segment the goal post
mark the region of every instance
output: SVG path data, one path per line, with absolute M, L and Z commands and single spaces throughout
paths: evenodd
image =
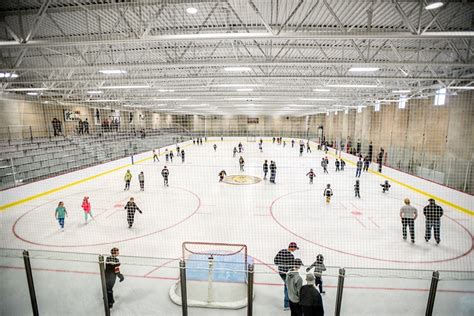
M 187 305 L 190 306 L 212 308 L 235 309 L 244 308 L 248 303 L 248 281 L 247 277 L 248 265 L 253 263 L 252 257 L 248 257 L 247 246 L 243 244 L 199 242 L 184 242 L 182 245 L 182 259 L 185 263 L 186 277 Z M 178 305 L 182 305 L 181 294 L 181 285 L 179 281 L 171 287 L 169 295 L 172 301 Z

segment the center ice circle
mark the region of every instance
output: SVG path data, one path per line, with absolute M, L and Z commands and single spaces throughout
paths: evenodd
M 255 184 L 261 181 L 261 178 L 255 176 L 241 175 L 230 175 L 225 177 L 224 176 L 223 182 L 225 183 L 237 185 L 242 185 Z
M 89 195 L 92 206 L 92 212 L 95 219 L 85 224 L 83 211 L 80 207 L 84 193 L 82 192 L 64 196 L 53 202 L 48 202 L 30 209 L 16 220 L 12 228 L 14 235 L 22 241 L 35 245 L 51 247 L 83 247 L 113 244 L 147 237 L 172 228 L 184 222 L 197 213 L 201 205 L 199 197 L 194 193 L 186 189 L 175 187 L 170 187 L 158 192 L 147 192 L 133 193 L 123 192 L 117 193 L 103 189 Z M 129 230 L 124 205 L 132 195 L 136 203 L 143 212 L 143 215 L 136 212 L 134 226 Z M 64 201 L 68 214 L 65 220 L 65 231 L 61 233 L 57 222 L 54 217 L 54 211 L 59 200 Z M 179 194 L 180 198 L 176 199 Z
M 277 224 L 290 233 L 299 238 L 317 246 L 328 250 L 365 259 L 385 262 L 406 263 L 434 263 L 450 261 L 466 256 L 472 251 L 473 243 L 473 237 L 469 230 L 457 221 L 445 214 L 441 222 L 441 246 L 435 246 L 433 238 L 429 244 L 424 241 L 425 220 L 423 214 L 415 221 L 415 235 L 416 241 L 414 245 L 401 239 L 402 229 L 399 214 L 399 205 L 393 206 L 393 198 L 382 196 L 378 198 L 376 206 L 363 208 L 369 202 L 347 198 L 332 199 L 331 204 L 326 204 L 319 191 L 303 190 L 285 194 L 275 199 L 270 206 L 270 215 Z

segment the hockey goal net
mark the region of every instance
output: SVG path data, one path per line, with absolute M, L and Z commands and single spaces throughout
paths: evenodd
M 248 264 L 252 263 L 247 253 L 247 246 L 242 244 L 198 242 L 184 242 L 182 245 L 182 259 L 184 260 L 186 268 L 186 279 L 187 301 L 188 306 L 214 308 L 237 309 L 247 306 L 248 299 L 247 294 L 247 270 Z M 180 280 L 170 288 L 170 297 L 175 304 L 182 305 Z

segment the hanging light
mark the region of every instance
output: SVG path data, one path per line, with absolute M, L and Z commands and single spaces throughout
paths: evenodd
M 445 4 L 441 1 L 429 1 L 425 7 L 426 10 L 431 10 L 439 8 L 443 6 Z

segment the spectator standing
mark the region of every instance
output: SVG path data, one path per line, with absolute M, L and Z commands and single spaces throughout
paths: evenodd
M 434 237 L 438 245 L 440 242 L 440 220 L 444 213 L 444 211 L 442 207 L 436 204 L 434 199 L 430 198 L 428 205 L 424 207 L 423 212 L 426 218 L 425 237 L 425 241 L 428 242 L 431 238 L 431 231 L 433 227 L 434 233 Z
M 121 283 L 124 279 L 124 276 L 120 272 L 120 263 L 117 257 L 119 254 L 119 249 L 115 247 L 111 249 L 111 256 L 107 257 L 106 260 L 105 274 L 106 282 L 107 296 L 109 308 L 112 308 L 115 302 L 113 294 L 113 288 L 115 284 L 117 276 Z
M 295 259 L 292 269 L 288 272 L 285 283 L 288 290 L 288 294 L 291 313 L 291 316 L 303 316 L 302 312 L 300 304 L 299 305 L 300 299 L 300 292 L 302 285 L 302 279 L 298 272 L 300 268 L 303 264 L 300 259 Z
M 315 286 L 315 278 L 313 274 L 309 273 L 306 276 L 306 280 L 307 284 L 301 287 L 300 294 L 300 303 L 302 311 L 304 316 L 324 316 L 324 311 L 322 299 L 321 294 L 317 290 Z
M 402 231 L 403 239 L 406 240 L 407 238 L 407 226 L 409 226 L 410 235 L 412 244 L 413 243 L 415 243 L 414 225 L 414 221 L 415 221 L 418 215 L 417 210 L 416 208 L 410 205 L 410 201 L 407 197 L 404 200 L 405 205 L 400 209 L 400 216 L 402 223 Z
M 288 290 L 286 285 L 286 281 L 287 273 L 291 268 L 294 262 L 294 257 L 293 252 L 299 249 L 295 242 L 290 242 L 287 249 L 281 249 L 277 254 L 274 259 L 274 264 L 278 266 L 278 271 L 281 278 L 285 284 L 284 287 L 284 310 L 290 310 L 290 304 L 288 294 Z

